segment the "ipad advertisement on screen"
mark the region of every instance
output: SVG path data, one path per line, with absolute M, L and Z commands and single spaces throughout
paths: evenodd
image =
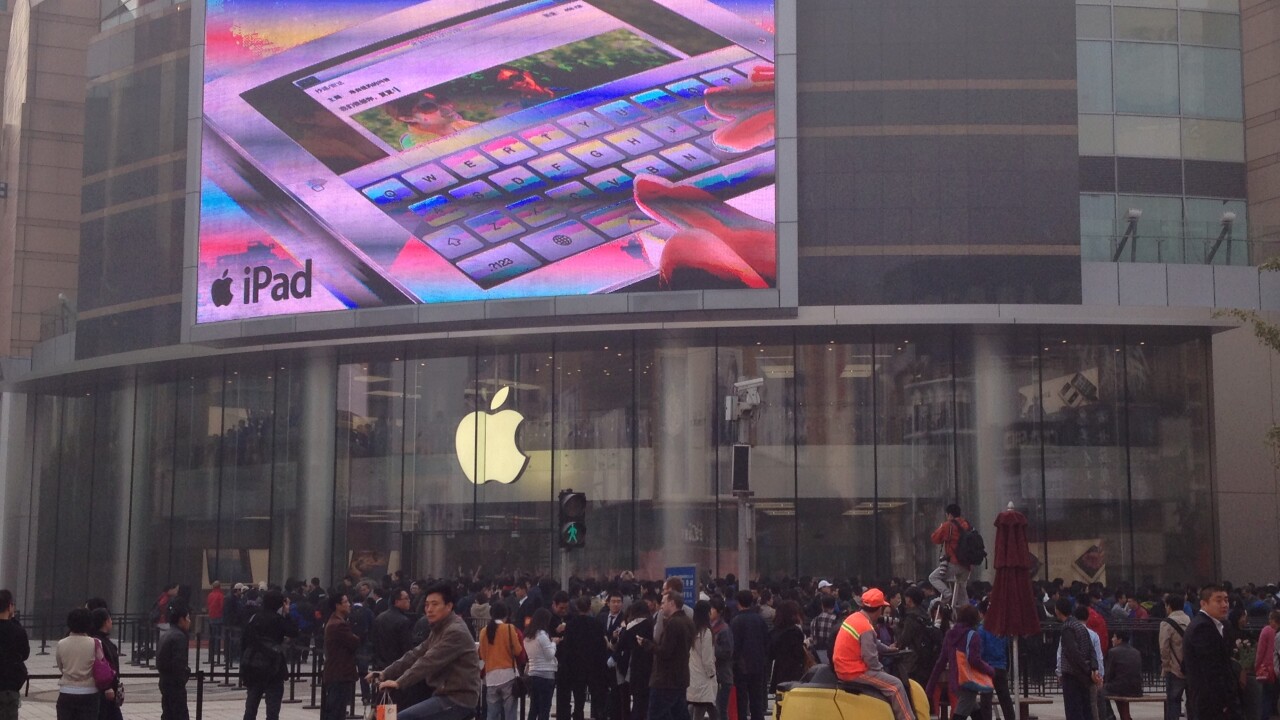
M 209 0 L 207 4 L 197 299 L 197 323 L 297 313 L 420 304 L 592 294 L 776 288 L 774 10 L 770 0 Z

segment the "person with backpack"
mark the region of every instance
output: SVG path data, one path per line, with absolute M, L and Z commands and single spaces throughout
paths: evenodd
M 298 637 L 300 630 L 290 614 L 292 602 L 279 591 L 272 590 L 264 596 L 261 610 L 252 617 L 244 629 L 243 640 L 244 649 L 240 664 L 240 676 L 247 690 L 244 720 L 255 720 L 261 699 L 266 696 L 266 720 L 278 720 L 288 671 L 285 639 Z
M 1161 620 L 1158 638 L 1162 674 L 1165 680 L 1166 696 L 1164 707 L 1164 720 L 1178 720 L 1181 713 L 1186 686 L 1185 677 L 1181 665 L 1183 657 L 1183 637 L 1190 620 L 1183 608 L 1183 598 L 1179 595 L 1170 594 L 1165 596 L 1167 616 Z
M 982 538 L 962 515 L 960 507 L 953 502 L 945 507 L 945 521 L 930 535 L 931 543 L 941 546 L 938 566 L 928 577 L 930 583 L 939 593 L 943 603 L 957 607 L 968 603 L 967 586 L 973 566 L 981 563 L 985 558 L 986 554 Z M 952 582 L 956 586 L 953 594 Z

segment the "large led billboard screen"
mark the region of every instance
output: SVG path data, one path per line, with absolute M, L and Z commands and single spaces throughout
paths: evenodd
M 608 293 L 776 287 L 774 28 L 773 0 L 207 0 L 197 299 L 198 323 L 272 315 L 410 304 Z

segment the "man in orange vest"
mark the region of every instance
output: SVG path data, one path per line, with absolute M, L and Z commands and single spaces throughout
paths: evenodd
M 832 657 L 835 672 L 839 680 L 865 686 L 884 696 L 888 700 L 896 720 L 916 720 L 907 694 L 901 681 L 884 670 L 879 658 L 880 652 L 891 652 L 897 649 L 893 646 L 887 646 L 879 642 L 874 625 L 889 605 L 880 589 L 870 589 L 861 596 L 861 609 L 847 617 L 842 624 L 836 640 Z

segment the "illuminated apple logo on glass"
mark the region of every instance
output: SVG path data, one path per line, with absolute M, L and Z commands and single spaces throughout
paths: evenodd
M 516 439 L 517 429 L 524 420 L 524 415 L 512 409 L 498 411 L 508 398 L 510 387 L 503 387 L 493 397 L 490 402 L 489 412 L 473 412 L 464 417 L 457 427 L 455 439 L 456 455 L 463 471 L 469 481 L 481 485 L 491 481 L 507 484 L 515 482 L 527 466 L 529 459 L 519 448 Z

